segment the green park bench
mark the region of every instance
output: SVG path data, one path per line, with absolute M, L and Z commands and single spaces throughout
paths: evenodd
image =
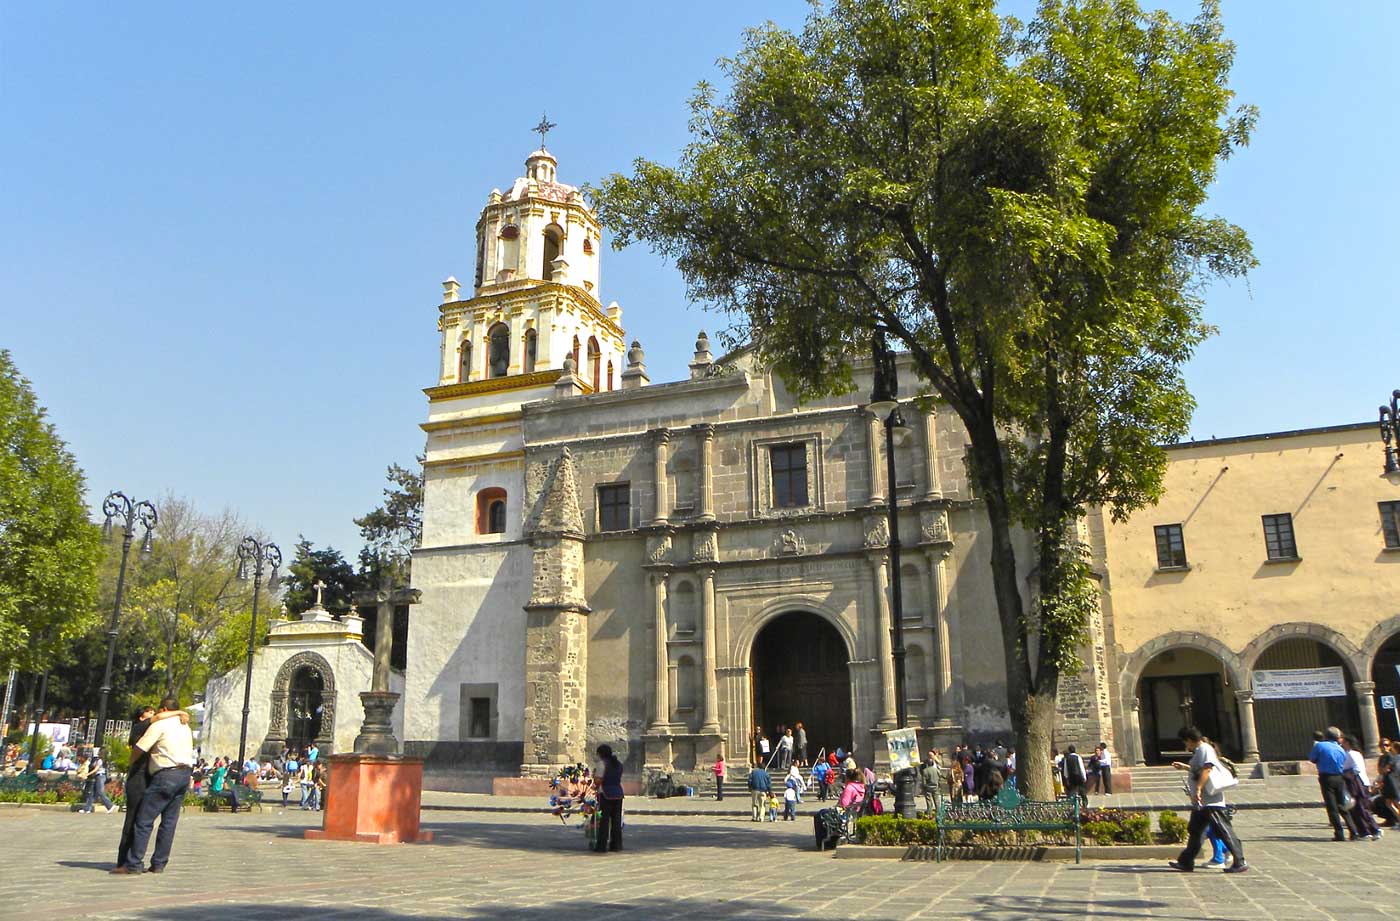
M 12 776 L 0 777 L 0 792 L 10 793 L 15 792 L 36 792 L 39 788 L 41 781 L 37 774 L 26 772 Z
M 946 835 L 951 832 L 1052 831 L 1073 831 L 1075 844 L 1075 862 L 1080 863 L 1082 847 L 1080 804 L 1078 798 L 1070 797 L 1050 802 L 1028 800 L 1009 785 L 1005 785 L 993 800 L 973 802 L 941 802 L 937 814 L 937 861 L 943 861 Z

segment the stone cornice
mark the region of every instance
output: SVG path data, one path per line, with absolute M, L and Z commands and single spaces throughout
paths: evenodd
M 536 388 L 551 385 L 563 374 L 562 369 L 550 369 L 542 371 L 435 386 L 422 389 L 431 402 L 453 399 L 481 394 Z
M 468 416 L 443 420 L 432 421 L 420 424 L 420 429 L 426 432 L 435 432 L 448 430 L 456 428 L 469 428 L 479 426 L 499 424 L 520 421 L 523 414 L 519 411 L 475 416 Z
M 497 463 L 502 461 L 520 459 L 524 457 L 524 451 L 519 449 L 486 454 L 426 460 L 423 465 L 424 469 L 449 467 L 488 463 Z

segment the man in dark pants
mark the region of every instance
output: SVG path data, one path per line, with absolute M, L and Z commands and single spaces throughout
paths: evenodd
M 1101 741 L 1097 748 L 1099 767 L 1099 774 L 1102 793 L 1106 794 L 1112 794 L 1112 757 L 1108 751 L 1106 743 Z
M 137 814 L 147 786 L 148 755 L 134 748 L 149 728 L 155 709 L 148 706 L 140 709 L 133 717 L 133 723 L 128 743 L 132 753 L 123 788 L 125 803 L 125 815 L 118 853 L 117 866 L 125 865 L 132 841 Z
M 622 811 L 624 794 L 622 786 L 623 766 L 609 745 L 602 744 L 595 751 L 601 762 L 599 789 L 599 812 L 594 850 L 598 852 L 622 851 Z
M 150 872 L 163 872 L 169 859 L 184 797 L 189 788 L 193 763 L 193 737 L 187 725 L 176 719 L 161 719 L 160 715 L 179 711 L 179 706 L 172 697 L 162 701 L 157 717 L 133 749 L 133 755 L 140 751 L 149 757 L 150 779 L 136 818 L 131 845 L 125 862 L 111 871 L 115 874 L 139 874 L 144 872 L 143 860 L 157 817 L 160 821 L 150 865 Z
M 1067 796 L 1079 799 L 1082 807 L 1087 807 L 1087 775 L 1082 757 L 1076 753 L 1076 747 L 1072 744 L 1067 747 L 1066 753 L 1061 763 L 1063 787 Z
M 1173 768 L 1190 772 L 1189 788 L 1192 793 L 1192 812 L 1188 827 L 1188 839 L 1185 847 L 1177 859 L 1169 862 L 1171 868 L 1185 872 L 1193 872 L 1195 859 L 1207 829 L 1211 828 L 1224 843 L 1233 856 L 1233 864 L 1222 872 L 1239 873 L 1248 871 L 1241 844 L 1233 829 L 1222 790 L 1212 788 L 1209 784 L 1212 770 L 1220 763 L 1213 746 L 1204 741 L 1200 730 L 1192 726 L 1181 734 L 1186 748 L 1193 755 L 1189 764 L 1174 761 Z
M 1320 788 L 1327 815 L 1334 832 L 1334 841 L 1346 841 L 1348 831 L 1354 839 L 1358 834 L 1350 815 L 1342 806 L 1346 790 L 1343 774 L 1347 765 L 1346 752 L 1340 747 L 1341 731 L 1336 727 L 1327 727 L 1322 740 L 1316 741 L 1307 759 L 1317 766 Z

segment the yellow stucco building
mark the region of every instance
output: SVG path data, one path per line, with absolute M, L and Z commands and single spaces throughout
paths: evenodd
M 1380 736 L 1400 736 L 1393 709 L 1383 709 L 1384 697 L 1400 694 L 1400 604 L 1395 591 L 1400 562 L 1400 484 L 1382 476 L 1383 448 L 1374 422 L 1187 443 L 1170 447 L 1163 500 L 1119 523 L 1102 520 L 1105 579 L 1105 627 L 1117 680 L 1116 733 L 1121 756 L 1133 763 L 1169 761 L 1182 726 L 1194 723 L 1242 760 L 1287 761 L 1305 758 L 1315 730 L 1333 723 L 1358 736 L 1373 754 Z

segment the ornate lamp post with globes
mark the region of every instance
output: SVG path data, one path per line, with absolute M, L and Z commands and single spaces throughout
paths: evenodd
M 122 527 L 122 548 L 114 603 L 107 633 L 108 641 L 96 723 L 95 735 L 90 732 L 95 744 L 105 748 L 105 732 L 119 619 L 124 592 L 124 582 L 130 549 L 138 523 L 144 530 L 141 552 L 145 556 L 152 552 L 152 532 L 158 522 L 157 510 L 151 502 L 145 500 L 134 502 L 122 492 L 115 491 L 107 494 L 102 507 L 104 515 L 103 535 L 107 540 L 112 537 L 114 520 L 120 520 Z
M 239 563 L 238 578 L 244 581 L 248 580 L 251 566 L 254 592 L 247 652 L 244 695 L 240 733 L 238 770 L 241 775 L 246 757 L 246 746 L 251 697 L 251 687 L 259 597 L 265 566 L 269 568 L 268 583 L 270 588 L 276 585 L 279 568 L 283 558 L 279 547 L 273 542 L 264 543 L 247 535 L 240 543 L 237 552 Z
M 1400 463 L 1397 463 L 1397 453 L 1400 449 L 1400 389 L 1393 390 L 1388 404 L 1382 404 L 1379 408 L 1379 423 L 1384 449 L 1384 462 L 1383 475 L 1393 480 L 1400 478 Z
M 884 331 L 877 329 L 873 338 L 874 366 L 874 384 L 868 409 L 884 422 L 888 496 L 887 505 L 891 578 L 892 653 L 894 668 L 897 729 L 907 728 L 907 710 L 905 665 L 906 653 L 903 630 L 901 552 L 897 506 L 895 447 L 904 444 L 911 432 L 902 415 L 897 400 L 898 383 L 895 356 L 886 343 Z M 895 773 L 895 814 L 909 819 L 917 816 L 914 792 L 915 778 L 913 769 Z

